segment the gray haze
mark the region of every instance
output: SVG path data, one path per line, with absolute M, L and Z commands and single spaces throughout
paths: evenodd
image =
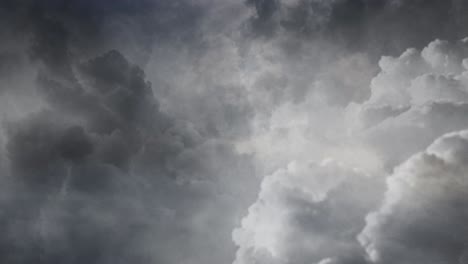
M 468 259 L 468 232 L 464 228 L 468 215 L 468 37 L 468 1 L 412 0 L 131 0 L 4 0 L 0 2 L 0 232 L 0 263 L 11 264 L 140 264 L 365 264 L 466 263 Z

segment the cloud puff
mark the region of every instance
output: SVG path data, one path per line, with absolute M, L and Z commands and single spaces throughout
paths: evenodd
M 466 156 L 468 144 L 468 134 L 465 130 L 448 134 L 438 139 L 423 152 L 416 154 L 397 168 L 394 174 L 387 179 L 387 189 L 384 202 L 378 210 L 368 215 L 366 219 L 367 225 L 359 236 L 359 240 L 365 248 L 371 260 L 378 263 L 413 263 L 417 262 L 434 263 L 446 262 L 455 263 L 462 263 L 466 260 L 467 252 L 465 231 L 463 227 L 467 217 L 465 208 L 467 203 L 466 196 Z
M 346 261 L 346 263 L 357 263 L 363 260 L 363 253 L 355 240 L 357 234 L 363 226 L 363 216 L 374 206 L 378 196 L 378 185 L 375 180 L 357 170 L 348 168 L 329 160 L 319 164 L 293 162 L 285 168 L 265 177 L 257 200 L 249 209 L 248 215 L 243 219 L 241 227 L 233 232 L 233 237 L 239 248 L 236 259 L 234 263 L 242 264 L 255 263 L 327 263 L 331 261 Z
M 398 57 L 383 57 L 379 63 L 381 71 L 371 82 L 371 94 L 368 100 L 360 104 L 351 104 L 348 108 L 347 116 L 353 116 L 351 120 L 358 121 L 354 125 L 358 136 L 378 152 L 387 163 L 391 167 L 405 160 L 414 153 L 423 149 L 439 136 L 448 132 L 460 130 L 466 127 L 465 113 L 468 91 L 466 79 L 466 70 L 463 63 L 464 58 L 468 56 L 467 43 L 465 39 L 453 43 L 439 40 L 433 41 L 421 51 L 414 49 L 409 49 Z
M 407 185 L 419 194 L 403 196 L 401 187 L 394 189 L 396 179 L 403 181 L 412 181 L 411 174 L 419 175 L 419 166 L 402 165 L 388 180 L 388 193 L 384 198 L 383 191 L 387 173 L 392 173 L 399 163 L 414 164 L 416 157 L 404 162 L 416 153 L 423 151 L 436 139 L 449 132 L 462 130 L 468 127 L 466 100 L 467 93 L 465 59 L 468 55 L 466 51 L 466 40 L 451 42 L 435 40 L 422 50 L 409 49 L 398 57 L 383 57 L 380 61 L 380 72 L 372 79 L 368 98 L 361 103 L 350 103 L 346 106 L 334 105 L 319 100 L 313 92 L 295 104 L 286 104 L 276 108 L 270 118 L 264 123 L 267 128 L 259 126 L 254 144 L 260 162 L 273 172 L 264 178 L 258 199 L 251 207 L 240 228 L 233 233 L 234 240 L 239 246 L 235 263 L 364 263 L 368 261 L 379 263 L 394 263 L 395 258 L 404 263 L 439 261 L 455 262 L 460 258 L 465 258 L 463 246 L 465 242 L 451 236 L 453 232 L 442 225 L 460 226 L 464 218 L 449 210 L 441 207 L 440 219 L 427 219 L 446 202 L 445 195 L 451 195 L 443 181 L 431 182 L 434 187 L 417 186 L 413 181 Z M 421 167 L 421 173 L 441 177 L 445 174 L 463 176 L 464 152 L 463 141 L 452 139 L 450 144 L 445 147 L 445 137 L 432 145 L 421 160 L 434 165 Z M 303 165 L 306 158 L 317 160 L 331 158 L 348 165 Z M 439 151 L 458 161 L 453 168 L 436 159 Z M 383 207 L 367 218 L 367 227 L 363 223 L 365 216 L 377 206 L 381 198 L 385 199 Z M 402 207 L 402 212 L 386 208 L 397 198 Z M 406 217 L 413 209 L 422 211 L 414 215 L 414 223 Z M 278 168 L 278 164 L 285 164 L 294 159 L 299 160 L 284 168 Z M 322 180 L 324 175 L 333 175 L 330 181 Z M 312 213 L 323 204 L 321 213 Z M 427 191 L 422 201 L 418 195 Z M 355 239 L 364 227 L 359 238 L 361 245 Z M 341 219 L 341 212 L 348 217 Z M 374 175 L 370 179 L 362 175 Z M 398 245 L 401 238 L 403 245 Z M 437 238 L 440 234 L 440 244 Z

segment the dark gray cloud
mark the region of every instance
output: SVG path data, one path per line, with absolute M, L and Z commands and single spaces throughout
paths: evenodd
M 356 70 L 364 75 L 373 76 L 379 69 L 374 67 L 382 55 L 398 55 L 410 47 L 422 48 L 431 41 L 438 38 L 454 41 L 464 38 L 468 33 L 465 26 L 468 8 L 466 1 L 427 1 L 409 0 L 405 1 L 363 0 L 334 0 L 330 1 L 314 0 L 262 0 L 258 1 L 245 1 L 253 14 L 244 25 L 243 31 L 246 38 L 256 43 L 267 43 L 275 47 L 275 51 L 267 55 L 284 66 L 283 74 L 288 77 L 290 90 L 281 101 L 289 101 L 292 94 L 298 102 L 307 95 L 316 91 L 321 92 L 321 88 L 314 85 L 316 81 L 321 82 L 325 73 L 337 67 L 337 62 L 359 54 L 371 62 L 368 66 L 354 62 L 342 72 L 341 77 L 331 79 L 324 77 L 331 84 L 327 89 L 325 100 L 330 104 L 346 105 L 350 102 L 361 102 L 369 95 L 367 89 L 361 89 L 341 83 L 347 73 Z M 371 78 L 363 78 L 368 82 L 358 87 L 367 87 Z
M 48 109 L 7 124 L 6 148 L 11 178 L 4 202 L 4 231 L 10 234 L 2 238 L 2 260 L 11 263 L 125 263 L 132 262 L 141 263 L 154 262 L 175 263 L 187 261 L 208 262 L 229 261 L 234 250 L 230 240 L 230 232 L 241 216 L 241 211 L 249 202 L 256 184 L 252 174 L 254 169 L 248 156 L 237 154 L 229 143 L 202 137 L 187 124 L 170 118 L 161 112 L 141 69 L 131 64 L 117 51 L 111 51 L 75 67 L 80 73 L 80 78 L 48 69 L 39 75 L 37 83 L 39 94 L 44 97 Z M 201 254 L 213 247 L 218 247 L 217 254 Z
M 238 224 L 243 210 L 254 197 L 256 182 L 250 156 L 236 153 L 232 142 L 207 136 L 214 134 L 209 131 L 198 131 L 190 121 L 176 119 L 163 112 L 143 69 L 126 59 L 124 53 L 140 62 L 146 61 L 154 40 L 170 43 L 192 39 L 199 16 L 204 12 L 189 2 L 116 2 L 111 5 L 89 1 L 66 1 L 22 2 L 2 2 L 6 24 L 28 36 L 26 44 L 13 51 L 19 54 L 26 53 L 23 63 L 34 70 L 22 73 L 32 75 L 25 93 L 15 99 L 20 103 L 33 96 L 37 108 L 18 115 L 8 116 L 3 126 L 2 153 L 3 187 L 1 229 L 6 234 L 0 241 L 0 261 L 8 263 L 226 263 L 232 259 L 235 251 L 230 232 Z M 112 42 L 121 34 L 120 29 L 131 35 L 129 40 L 138 44 L 137 49 L 144 49 L 143 55 L 135 53 L 131 45 Z M 21 84 L 12 79 L 14 86 L 6 88 L 5 96 L 15 95 L 15 88 Z M 5 56 L 5 76 L 12 61 Z M 13 112 L 15 105 L 4 106 L 6 111 Z M 18 37 L 7 31 L 5 39 Z M 221 120 L 229 117 L 229 105 Z
M 465 217 L 462 212 L 464 191 L 453 186 L 464 180 L 465 131 L 441 138 L 422 154 L 416 155 L 444 133 L 467 128 L 468 54 L 466 35 L 468 2 L 461 0 L 446 1 L 394 0 L 246 0 L 112 1 L 71 0 L 19 1 L 5 0 L 0 5 L 0 197 L 0 263 L 165 263 L 169 264 L 260 263 L 297 264 L 364 263 L 457 262 L 466 259 L 465 240 L 447 226 L 461 227 Z M 420 196 L 413 189 L 429 189 L 428 193 Z M 403 194 L 403 199 L 391 200 L 393 194 Z M 408 188 L 404 181 L 418 181 Z M 387 195 L 382 194 L 388 177 Z M 395 238 L 406 247 L 396 246 Z
M 0 6 L 0 12 L 2 16 L 2 27 L 0 31 L 6 51 L 24 52 L 25 50 L 17 50 L 17 45 L 22 44 L 23 48 L 31 43 L 33 47 L 31 50 L 34 55 L 48 58 L 48 63 L 60 64 L 69 58 L 74 60 L 92 57 L 111 49 L 117 49 L 136 62 L 142 64 L 146 63 L 154 42 L 162 44 L 192 43 L 194 47 L 199 47 L 196 43 L 197 35 L 202 18 L 205 12 L 203 5 L 182 0 L 168 2 L 164 1 L 142 1 L 134 2 L 123 0 L 115 1 L 111 4 L 92 1 L 77 1 L 49 0 L 40 2 L 27 0 L 23 1 L 12 1 L 6 0 Z
M 363 50 L 379 56 L 383 53 L 398 53 L 409 47 L 421 48 L 428 42 L 436 38 L 454 40 L 464 37 L 467 32 L 465 26 L 468 7 L 466 1 L 432 1 L 408 0 L 404 1 L 366 0 L 334 0 L 330 1 L 314 0 L 286 0 L 282 1 L 274 0 L 246 1 L 256 12 L 256 16 L 252 18 L 251 25 L 252 29 L 261 35 L 279 35 L 287 33 L 300 38 L 307 38 L 312 41 L 317 38 L 325 38 L 333 42 L 338 42 L 346 48 L 353 50 Z M 427 16 L 433 18 L 428 20 Z

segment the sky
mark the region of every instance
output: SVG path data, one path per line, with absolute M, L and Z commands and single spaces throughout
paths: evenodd
M 0 264 L 419 264 L 468 263 L 468 107 L 468 0 L 225 0 L 1 0 L 0 5 L 0 233 Z

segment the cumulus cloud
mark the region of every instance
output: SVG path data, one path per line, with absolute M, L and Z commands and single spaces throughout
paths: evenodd
M 423 149 L 439 136 L 445 133 L 462 129 L 466 127 L 465 113 L 467 88 L 466 83 L 466 70 L 463 65 L 464 58 L 468 55 L 466 39 L 454 43 L 438 40 L 433 41 L 421 51 L 414 49 L 409 49 L 398 57 L 383 57 L 379 63 L 381 71 L 371 82 L 371 94 L 368 100 L 359 105 L 355 104 L 349 105 L 347 111 L 352 120 L 357 121 L 356 133 L 373 147 L 391 167 L 405 160 L 411 155 Z M 382 140 L 384 137 L 391 140 Z
M 355 240 L 357 234 L 363 226 L 363 215 L 376 203 L 379 191 L 378 185 L 375 180 L 359 170 L 345 167 L 329 159 L 319 164 L 291 162 L 285 169 L 279 170 L 264 178 L 257 201 L 249 209 L 249 214 L 243 219 L 241 228 L 233 232 L 234 241 L 240 245 L 235 263 L 241 264 L 256 263 L 328 263 L 332 261 L 351 263 L 358 263 L 363 261 L 364 254 Z
M 380 72 L 372 79 L 368 98 L 361 103 L 351 103 L 346 106 L 324 104 L 311 92 L 302 103 L 277 108 L 267 123 L 268 129 L 259 129 L 253 144 L 258 157 L 273 173 L 263 179 L 261 191 L 257 200 L 250 208 L 239 229 L 233 232 L 233 239 L 239 246 L 235 263 L 374 263 L 455 262 L 465 257 L 464 241 L 457 239 L 450 226 L 460 226 L 464 218 L 452 211 L 453 207 L 444 197 L 453 195 L 448 186 L 453 183 L 452 179 L 444 185 L 443 176 L 464 177 L 464 141 L 451 134 L 438 140 L 423 154 L 413 155 L 424 150 L 435 140 L 446 133 L 465 129 L 468 124 L 466 118 L 466 69 L 464 65 L 466 55 L 466 39 L 455 42 L 435 40 L 422 50 L 409 49 L 398 57 L 384 57 L 379 61 Z M 298 158 L 301 164 L 308 157 L 320 162 L 320 158 L 331 158 L 347 164 L 338 171 L 327 167 L 316 170 L 314 166 L 302 166 L 296 172 L 295 165 L 284 165 L 287 169 L 279 167 Z M 422 182 L 426 180 L 426 174 L 441 178 L 420 187 L 416 182 L 416 178 Z M 447 167 L 445 158 L 438 162 L 438 154 L 456 160 L 454 167 Z M 330 170 L 333 184 L 323 180 L 323 170 Z M 327 204 L 320 213 L 314 214 L 312 209 L 322 204 Z M 401 162 L 405 162 L 391 176 L 387 177 Z M 384 196 L 382 186 L 386 181 L 388 190 Z M 375 213 L 371 213 L 382 199 L 383 203 Z M 337 212 L 346 214 L 343 222 Z M 273 142 L 279 146 L 278 150 L 270 146 Z M 356 170 L 348 168 L 356 168 L 363 174 L 356 176 Z M 353 175 L 345 179 L 339 175 Z M 411 188 L 406 195 L 404 188 Z M 373 175 L 369 179 L 362 175 Z M 356 245 L 358 234 L 360 245 Z M 445 141 L 452 142 L 446 147 Z M 320 246 L 321 241 L 328 246 Z
M 455 263 L 462 263 L 466 261 L 467 251 L 463 224 L 466 220 L 466 156 L 468 135 L 466 131 L 447 134 L 438 139 L 423 152 L 416 154 L 397 168 L 394 174 L 387 179 L 387 189 L 384 202 L 378 210 L 368 215 L 366 219 L 367 225 L 358 237 L 372 261 L 380 263 L 413 263 L 417 262 L 434 263 L 446 262 Z
M 456 213 L 451 204 L 463 206 L 461 186 L 451 187 L 463 177 L 465 131 L 443 137 L 427 149 L 434 140 L 449 132 L 464 130 L 468 124 L 468 55 L 465 1 L 275 0 L 222 1 L 218 0 L 137 1 L 118 0 L 108 4 L 87 0 L 3 1 L 0 5 L 0 226 L 0 262 L 10 263 L 232 263 L 392 263 L 395 255 L 403 262 L 465 260 L 464 239 L 452 237 L 446 226 L 460 226 L 464 216 Z M 413 201 L 392 196 L 417 197 L 413 190 L 394 179 L 412 180 L 431 192 Z M 431 208 L 442 211 L 449 219 L 425 220 Z M 447 175 L 443 180 L 425 184 L 425 175 Z M 405 243 L 407 249 L 394 246 L 396 237 Z M 405 223 L 401 211 L 414 213 Z

